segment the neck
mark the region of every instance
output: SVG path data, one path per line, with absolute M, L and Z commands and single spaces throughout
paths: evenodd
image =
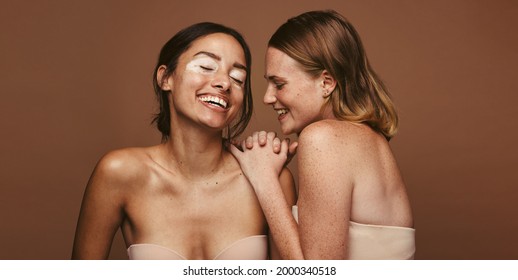
M 213 132 L 201 131 L 201 129 L 195 129 L 187 130 L 182 128 L 177 131 L 173 131 L 169 139 L 164 143 L 161 146 L 166 156 L 166 164 L 171 170 L 176 170 L 188 178 L 202 178 L 210 176 L 216 172 L 222 167 L 224 159 L 224 150 L 221 136 L 221 132 Z
M 334 114 L 333 109 L 331 103 L 326 103 L 322 109 L 322 120 L 331 119 L 336 119 L 336 117 Z
M 330 104 L 325 104 L 323 108 L 322 106 L 321 112 L 322 113 L 311 122 L 312 123 L 324 120 L 336 120 L 337 118 L 334 114 L 332 107 Z M 298 133 L 297 131 L 297 136 L 300 136 L 301 131 L 299 131 Z

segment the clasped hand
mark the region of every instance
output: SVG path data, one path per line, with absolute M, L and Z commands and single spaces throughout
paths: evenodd
M 246 177 L 252 182 L 268 176 L 278 176 L 284 166 L 288 164 L 291 159 L 295 155 L 298 144 L 297 142 L 290 143 L 290 139 L 286 138 L 282 140 L 278 138 L 275 132 L 259 131 L 261 132 L 255 132 L 244 140 L 240 141 L 234 141 L 230 146 L 230 151 L 238 161 Z

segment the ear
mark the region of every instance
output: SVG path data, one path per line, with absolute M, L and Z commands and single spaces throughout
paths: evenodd
M 320 77 L 322 81 L 323 97 L 325 98 L 329 97 L 336 87 L 336 83 L 337 85 L 335 78 L 331 76 L 331 75 L 327 70 L 323 70 L 321 75 Z
M 172 80 L 168 78 L 170 77 L 165 76 L 167 71 L 167 67 L 164 65 L 160 65 L 157 71 L 157 82 L 161 89 L 165 91 L 170 91 L 172 88 Z

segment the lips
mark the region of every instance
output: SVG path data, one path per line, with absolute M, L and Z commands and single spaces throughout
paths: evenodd
M 213 105 L 223 109 L 227 109 L 228 103 L 229 103 L 228 100 L 224 99 L 224 98 L 212 95 L 200 95 L 202 96 L 198 96 L 198 100 L 199 100 L 207 104 Z

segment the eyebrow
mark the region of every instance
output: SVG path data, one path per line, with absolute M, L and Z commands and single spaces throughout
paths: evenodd
M 219 61 L 221 61 L 221 57 L 213 53 L 204 51 L 201 51 L 197 53 L 193 56 L 195 57 L 199 55 L 205 55 Z M 237 62 L 233 64 L 233 67 L 244 70 L 247 72 L 249 72 L 248 71 L 247 67 Z
M 279 80 L 283 80 L 284 79 L 275 75 L 266 75 L 265 73 L 264 78 L 269 81 Z

